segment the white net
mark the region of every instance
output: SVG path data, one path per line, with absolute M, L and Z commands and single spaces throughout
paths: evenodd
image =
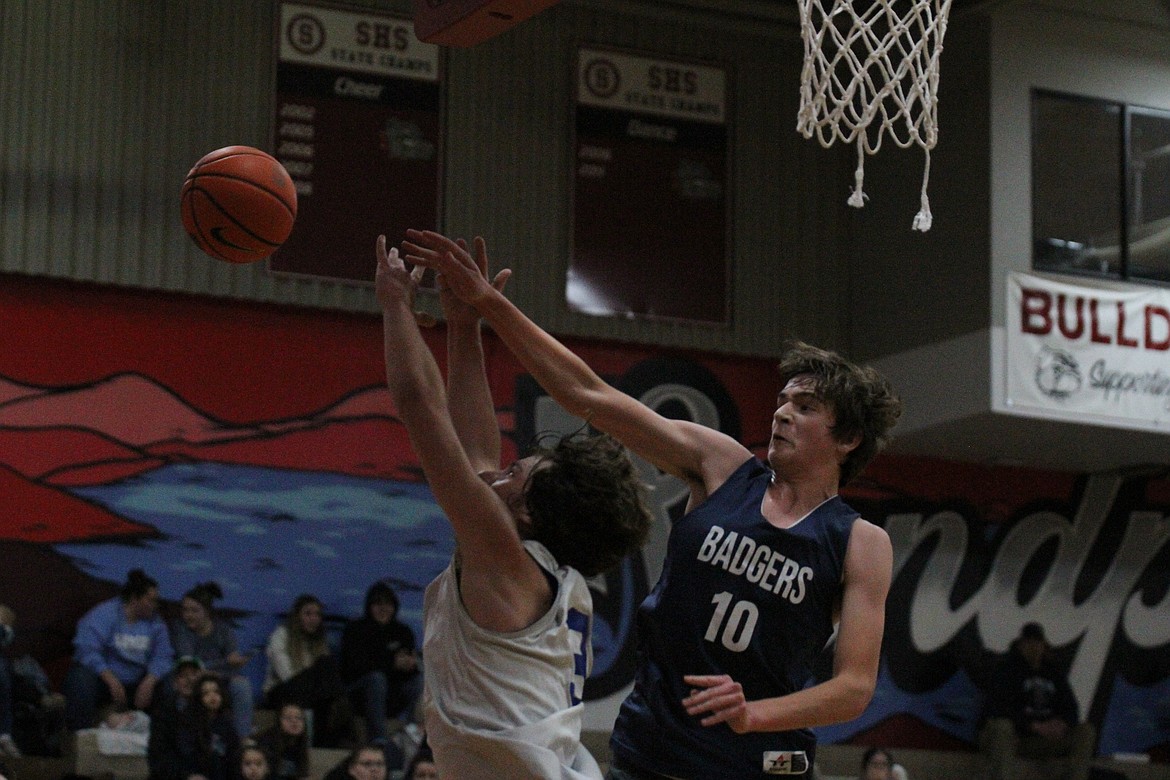
M 932 221 L 927 193 L 930 169 L 930 150 L 936 145 L 939 62 L 951 0 L 798 0 L 804 48 L 800 109 L 796 128 L 806 138 L 816 137 L 825 148 L 837 141 L 856 144 L 858 157 L 854 188 L 847 203 L 860 209 L 867 198 L 863 190 L 865 155 L 877 153 L 886 135 L 902 149 L 916 144 L 926 150 L 920 209 L 912 224 L 914 230 L 929 231 Z

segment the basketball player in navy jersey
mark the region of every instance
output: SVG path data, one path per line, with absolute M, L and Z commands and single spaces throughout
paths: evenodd
M 412 305 L 419 274 L 407 271 L 396 250 L 387 251 L 384 237 L 378 238 L 376 292 L 382 308 L 387 382 L 399 416 L 404 424 L 434 496 L 453 526 L 457 549 L 449 566 L 427 588 L 424 601 L 424 711 L 427 737 L 442 776 L 470 780 L 602 780 L 599 765 L 580 743 L 583 687 L 591 666 L 592 599 L 584 578 L 605 571 L 641 547 L 651 522 L 634 466 L 622 446 L 608 436 L 568 437 L 500 470 L 500 434 L 485 372 L 479 314 L 446 292 L 441 297 L 447 320 L 448 358 L 447 386 L 419 331 Z M 481 277 L 486 278 L 486 251 L 478 244 Z M 506 272 L 494 280 L 502 290 Z
M 474 306 L 538 382 L 565 409 L 615 438 L 658 468 L 685 481 L 691 490 L 686 514 L 672 528 L 661 579 L 639 609 L 639 663 L 633 691 L 622 706 L 612 734 L 613 779 L 673 778 L 708 780 L 810 776 L 816 741 L 809 728 L 857 718 L 867 706 L 875 687 L 893 554 L 887 533 L 861 518 L 838 497 L 838 490 L 884 446 L 902 406 L 886 381 L 871 369 L 856 367 L 836 354 L 794 343 L 779 364 L 780 386 L 766 463 L 724 433 L 686 421 L 668 419 L 606 383 L 583 361 L 531 321 L 485 279 L 466 250 L 435 232 L 408 231 L 405 249 L 409 260 L 438 270 L 455 295 Z M 814 656 L 828 644 L 837 628 L 832 677 L 806 688 Z

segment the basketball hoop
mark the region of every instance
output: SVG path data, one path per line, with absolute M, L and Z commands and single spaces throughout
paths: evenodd
M 930 151 L 937 143 L 937 93 L 939 62 L 951 0 L 798 0 L 804 49 L 800 108 L 797 129 L 806 139 L 815 136 L 826 149 L 837 140 L 857 145 L 858 157 L 854 188 L 847 202 L 860 209 L 867 198 L 863 191 L 865 155 L 878 152 L 885 134 L 901 149 L 917 144 L 926 151 L 920 210 L 913 220 L 912 229 L 927 232 L 933 223 L 927 193 L 930 169 Z

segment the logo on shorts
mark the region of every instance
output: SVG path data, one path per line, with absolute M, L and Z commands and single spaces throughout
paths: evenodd
M 763 770 L 765 774 L 774 775 L 803 775 L 809 770 L 810 764 L 805 751 L 764 751 L 763 756 Z

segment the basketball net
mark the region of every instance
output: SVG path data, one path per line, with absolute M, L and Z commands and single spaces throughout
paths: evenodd
M 804 49 L 800 108 L 797 129 L 806 139 L 815 136 L 826 149 L 837 140 L 857 145 L 858 160 L 854 187 L 847 204 L 861 209 L 867 197 L 863 191 L 865 155 L 877 153 L 886 134 L 902 149 L 916 144 L 926 150 L 920 210 L 913 220 L 912 229 L 928 232 L 932 223 L 927 191 L 930 169 L 930 151 L 937 143 L 937 93 L 939 62 L 951 0 L 798 0 Z

